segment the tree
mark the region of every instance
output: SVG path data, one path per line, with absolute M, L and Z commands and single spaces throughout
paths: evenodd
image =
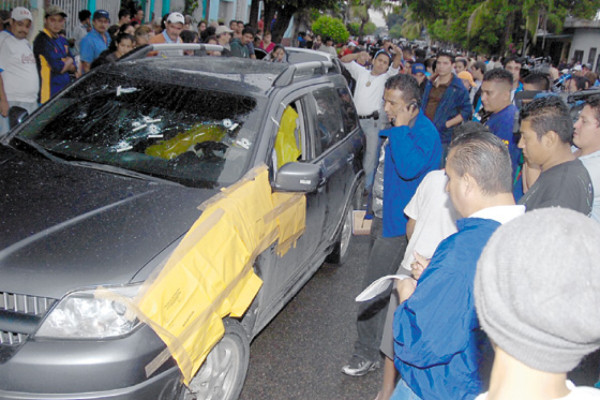
M 264 8 L 264 17 L 265 27 L 267 27 L 276 15 L 276 19 L 272 31 L 273 42 L 280 42 L 287 28 L 292 17 L 297 11 L 314 8 L 319 9 L 330 9 L 336 7 L 336 1 L 332 0 L 263 0 Z
M 396 24 L 389 29 L 389 35 L 391 38 L 398 39 L 402 37 L 402 28 L 401 24 Z
M 510 46 L 520 47 L 525 51 L 528 43 L 534 42 L 539 28 L 555 33 L 560 33 L 566 16 L 570 15 L 582 18 L 592 19 L 600 7 L 600 0 L 450 0 L 406 0 L 407 6 L 413 14 L 411 23 L 420 22 L 426 25 L 432 39 L 489 54 L 504 54 Z M 411 28 L 412 33 L 417 29 Z
M 331 37 L 332 40 L 337 43 L 345 43 L 348 39 L 350 34 L 344 25 L 341 19 L 331 17 L 326 15 L 322 15 L 313 23 L 312 28 L 313 32 L 317 35 L 321 35 L 323 39 L 326 37 Z

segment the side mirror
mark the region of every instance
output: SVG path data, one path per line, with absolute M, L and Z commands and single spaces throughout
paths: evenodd
M 321 173 L 319 165 L 297 162 L 291 162 L 282 166 L 277 172 L 274 184 L 273 186 L 276 191 L 297 192 L 312 192 L 316 191 L 320 181 Z
M 29 115 L 27 110 L 21 107 L 17 106 L 14 106 L 9 109 L 8 116 L 10 129 L 12 129 L 21 123 L 22 123 L 25 118 Z

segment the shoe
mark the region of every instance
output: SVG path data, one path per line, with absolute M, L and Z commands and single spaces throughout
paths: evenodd
M 350 376 L 362 376 L 366 374 L 371 371 L 375 370 L 381 367 L 380 361 L 374 361 L 368 360 L 358 355 L 353 355 L 348 364 L 343 367 L 342 370 L 343 373 Z

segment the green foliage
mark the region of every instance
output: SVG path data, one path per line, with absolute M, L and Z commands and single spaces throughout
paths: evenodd
M 316 35 L 320 35 L 324 38 L 326 37 L 330 37 L 337 43 L 345 43 L 348 39 L 350 34 L 344 25 L 341 19 L 331 17 L 326 15 L 322 15 L 314 22 L 312 26 L 312 30 Z
M 370 21 L 366 23 L 363 28 L 363 34 L 366 35 L 371 35 L 375 33 L 377 29 L 377 26 L 372 22 Z
M 404 0 L 413 16 L 406 19 L 411 22 L 411 27 L 404 27 L 404 31 L 417 32 L 414 23 L 424 22 L 432 39 L 457 45 L 464 48 L 490 54 L 505 51 L 510 43 L 520 47 L 527 31 L 527 41 L 535 40 L 536 28 L 540 28 L 545 21 L 547 30 L 552 33 L 561 33 L 565 18 L 570 15 L 580 18 L 593 19 L 600 7 L 600 0 Z M 390 29 L 398 23 L 387 21 Z
M 390 30 L 396 25 L 401 25 L 405 20 L 405 18 L 402 12 L 397 12 L 399 13 L 391 13 L 387 16 L 386 21 L 387 25 Z
M 321 14 L 320 10 L 312 8 L 310 11 L 310 20 L 312 21 L 316 21 L 321 15 Z
M 402 34 L 402 25 L 400 24 L 396 24 L 389 29 L 389 36 L 392 38 L 398 39 L 403 37 Z
M 362 25 L 358 22 L 351 22 L 346 25 L 347 30 L 349 31 L 350 35 L 354 36 L 358 36 L 360 31 L 360 25 Z

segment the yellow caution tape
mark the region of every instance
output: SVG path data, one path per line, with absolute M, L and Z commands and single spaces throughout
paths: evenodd
M 227 316 L 241 317 L 250 305 L 262 285 L 262 281 L 254 272 L 253 267 L 256 257 L 277 241 L 279 255 L 283 255 L 304 231 L 306 216 L 306 202 L 304 194 L 272 193 L 266 166 L 260 166 L 251 171 L 239 182 L 218 194 L 215 201 L 206 202 L 206 208 L 163 266 L 158 268 L 144 284 L 137 296 L 130 304 L 140 319 L 149 325 L 166 344 L 168 351 L 161 354 L 145 368 L 149 376 L 172 355 L 181 370 L 186 386 L 191 381 L 212 348 L 224 334 L 223 318 Z

